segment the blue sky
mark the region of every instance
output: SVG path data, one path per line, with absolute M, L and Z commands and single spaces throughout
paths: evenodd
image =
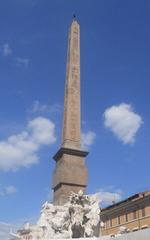
M 59 147 L 62 121 L 64 88 L 68 29 L 72 20 L 72 15 L 76 13 L 81 29 L 81 74 L 82 130 L 84 138 L 84 143 L 89 149 L 90 153 L 87 159 L 89 174 L 88 193 L 93 193 L 99 191 L 103 199 L 108 203 L 113 199 L 118 200 L 140 191 L 149 190 L 150 177 L 149 173 L 150 163 L 150 152 L 149 148 L 150 138 L 150 113 L 149 109 L 150 69 L 150 33 L 149 29 L 150 19 L 150 1 L 130 0 L 123 1 L 115 0 L 31 0 L 6 0 L 0 2 L 0 86 L 0 113 L 0 222 L 12 224 L 20 224 L 27 220 L 33 221 L 37 220 L 42 203 L 50 198 L 52 173 L 54 166 L 53 156 Z M 39 129 L 46 134 L 45 127 L 50 130 L 43 140 L 38 135 Z M 20 140 L 26 146 L 20 147 Z

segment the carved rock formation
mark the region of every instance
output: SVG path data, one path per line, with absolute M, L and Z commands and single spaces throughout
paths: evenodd
M 98 237 L 99 235 L 100 214 L 99 199 L 97 195 L 83 195 L 83 191 L 79 191 L 78 195 L 77 193 L 72 193 L 68 202 L 63 206 L 56 206 L 50 203 L 46 202 L 42 207 L 41 214 L 39 219 L 36 225 L 31 225 L 27 224 L 23 229 L 19 230 L 16 236 L 16 239 L 20 239 L 22 240 L 26 239 L 35 240 L 45 240 L 57 238 L 75 238 L 94 237 Z

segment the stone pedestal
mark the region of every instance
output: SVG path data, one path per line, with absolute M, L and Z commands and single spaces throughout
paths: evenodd
M 60 148 L 60 150 L 58 151 L 54 157 L 54 159 L 56 162 L 56 166 L 55 170 L 53 174 L 53 180 L 54 200 L 54 204 L 57 205 L 62 205 L 68 201 L 69 200 L 68 198 L 72 192 L 78 193 L 81 189 L 84 193 L 87 183 L 87 169 L 84 163 L 85 159 L 86 155 L 87 157 L 88 152 L 75 149 L 65 148 Z

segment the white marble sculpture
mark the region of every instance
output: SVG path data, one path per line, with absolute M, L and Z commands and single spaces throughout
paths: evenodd
M 24 239 L 37 240 L 45 240 L 57 238 L 71 238 L 94 237 L 98 237 L 99 233 L 100 213 L 99 200 L 98 195 L 84 195 L 81 190 L 78 194 L 72 193 L 69 200 L 65 205 L 61 206 L 56 206 L 50 203 L 46 202 L 42 207 L 41 214 L 39 219 L 36 225 L 31 225 L 27 224 L 23 229 L 19 231 L 15 239 L 19 239 L 24 240 Z

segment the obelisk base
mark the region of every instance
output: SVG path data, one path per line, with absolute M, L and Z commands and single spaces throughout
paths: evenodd
M 66 203 L 69 199 L 68 199 L 71 194 L 71 192 L 78 193 L 81 189 L 85 194 L 85 189 L 87 185 L 87 169 L 84 163 L 85 159 L 86 155 L 87 157 L 88 152 L 77 149 L 64 148 L 60 148 L 59 150 L 54 157 L 54 159 L 56 162 L 56 167 L 53 174 L 53 182 L 54 198 L 53 203 L 56 205 L 62 205 Z

